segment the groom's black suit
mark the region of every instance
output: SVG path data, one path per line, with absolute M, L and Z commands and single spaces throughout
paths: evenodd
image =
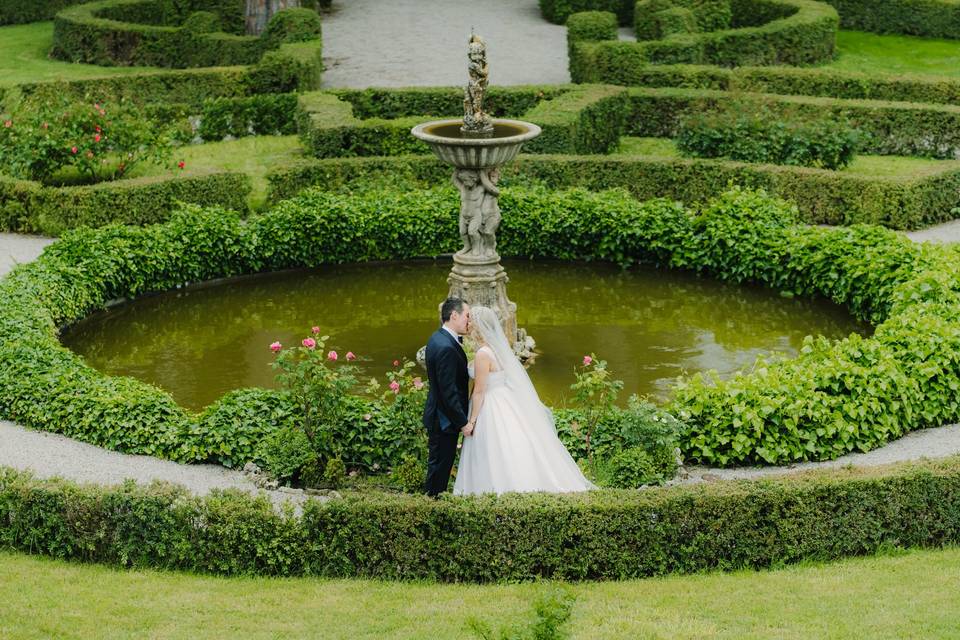
M 428 433 L 428 457 L 425 490 L 428 495 L 435 496 L 446 490 L 456 453 L 456 448 L 460 431 L 467 422 L 469 380 L 466 355 L 457 339 L 442 327 L 432 335 L 427 344 L 425 355 L 429 389 L 422 421 Z

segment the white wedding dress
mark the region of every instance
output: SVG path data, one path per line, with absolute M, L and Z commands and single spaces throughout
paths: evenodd
M 488 493 L 525 492 L 541 492 L 560 493 L 586 491 L 595 488 L 585 477 L 556 434 L 550 414 L 537 398 L 537 407 L 523 401 L 523 391 L 512 388 L 493 350 L 486 346 L 481 348 L 490 354 L 498 370 L 489 372 L 482 406 L 472 436 L 464 438 L 453 493 L 457 495 Z M 469 368 L 471 379 L 474 375 L 472 362 Z

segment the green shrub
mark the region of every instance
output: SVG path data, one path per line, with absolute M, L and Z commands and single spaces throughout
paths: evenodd
M 472 632 L 483 640 L 563 640 L 570 637 L 567 625 L 570 619 L 576 596 L 567 591 L 555 590 L 539 597 L 534 605 L 534 618 L 532 622 L 502 628 L 496 635 L 491 627 L 479 619 L 472 617 L 468 619 L 468 626 Z
M 341 487 L 347 478 L 346 467 L 342 459 L 338 458 L 332 458 L 326 462 L 324 469 L 323 480 L 330 488 L 336 489 Z
M 677 132 L 681 121 L 690 115 L 707 111 L 715 111 L 738 104 L 748 109 L 769 109 L 772 118 L 795 120 L 835 119 L 846 122 L 865 134 L 859 150 L 864 153 L 883 155 L 912 155 L 939 158 L 953 158 L 960 153 L 960 106 L 852 100 L 797 96 L 779 96 L 764 94 L 735 94 L 721 91 L 662 88 L 652 89 L 634 88 L 629 90 L 633 108 L 628 120 L 627 135 L 673 137 Z
M 426 467 L 417 456 L 407 455 L 391 470 L 391 479 L 394 485 L 406 493 L 418 494 L 423 492 L 426 475 Z
M 301 517 L 276 510 L 267 498 L 222 491 L 201 498 L 169 485 L 141 486 L 131 482 L 115 487 L 80 486 L 61 480 L 40 480 L 12 469 L 0 469 L 0 547 L 32 553 L 117 566 L 241 575 L 315 576 L 456 582 L 510 582 L 545 578 L 557 580 L 619 580 L 668 574 L 769 567 L 874 553 L 885 548 L 941 547 L 960 542 L 960 464 L 956 458 L 866 470 L 840 470 L 750 482 L 723 482 L 645 491 L 606 490 L 570 495 L 515 495 L 441 499 L 370 493 L 325 501 L 307 500 Z
M 574 55 L 573 47 L 574 43 L 582 41 L 592 42 L 618 39 L 618 27 L 616 14 L 604 11 L 588 11 L 571 15 L 567 22 L 568 59 L 569 61 L 571 78 L 582 78 L 590 76 L 591 70 L 574 68 L 574 64 L 582 62 L 583 58 Z
M 131 106 L 94 103 L 77 103 L 61 100 L 43 106 L 14 112 L 0 129 L 0 170 L 11 176 L 25 180 L 48 181 L 57 173 L 68 168 L 75 170 L 89 183 L 118 179 L 142 162 L 162 163 L 168 160 L 172 149 L 169 130 L 148 122 L 142 113 Z
M 734 106 L 717 112 L 691 114 L 681 121 L 675 140 L 679 151 L 686 156 L 713 158 L 720 157 L 749 162 L 806 166 L 837 170 L 847 166 L 852 162 L 861 137 L 856 130 L 841 122 L 827 119 L 808 121 L 786 118 L 778 119 L 767 108 L 754 109 Z
M 646 6 L 656 10 L 652 13 L 642 12 L 637 15 L 637 37 L 658 38 L 635 42 L 578 40 L 570 43 L 570 65 L 573 82 L 608 82 L 614 84 L 635 84 L 630 80 L 652 64 L 706 64 L 732 67 L 754 65 L 810 65 L 829 61 L 833 58 L 838 20 L 836 11 L 828 5 L 812 0 L 734 0 L 730 5 L 730 29 L 713 30 L 727 20 L 724 2 L 688 3 L 697 10 L 683 14 L 683 29 L 697 29 L 698 33 L 663 33 L 677 30 L 678 11 L 666 12 L 662 9 L 671 5 L 653 1 Z
M 43 21 L 52 19 L 62 8 L 72 5 L 92 1 L 90 0 L 5 0 L 0 6 L 0 25 L 24 24 Z
M 302 42 L 320 38 L 322 27 L 320 17 L 315 10 L 303 8 L 295 8 L 280 10 L 271 18 L 262 35 L 264 39 L 277 45 L 285 43 Z
M 633 24 L 634 5 L 637 0 L 539 0 L 541 15 L 547 20 L 556 24 L 566 24 L 572 15 L 580 12 L 595 11 L 611 12 L 617 15 L 620 25 L 625 26 Z
M 263 468 L 267 470 L 272 477 L 281 482 L 286 483 L 300 480 L 304 470 L 318 465 L 317 455 L 312 444 L 300 426 L 296 426 L 274 430 L 264 437 L 259 443 L 255 451 L 255 458 Z
M 862 223 L 880 224 L 897 229 L 917 229 L 955 218 L 950 212 L 960 204 L 960 171 L 949 168 L 913 178 L 872 176 L 788 166 L 746 164 L 732 161 L 630 156 L 553 156 L 521 155 L 517 161 L 503 170 L 502 185 L 543 185 L 557 189 L 577 186 L 596 191 L 612 188 L 626 188 L 640 201 L 663 196 L 690 204 L 708 200 L 731 183 L 766 190 L 781 197 L 795 201 L 805 222 L 839 225 Z M 361 191 L 388 185 L 406 189 L 428 187 L 449 183 L 449 168 L 438 160 L 416 156 L 386 158 L 356 158 L 303 161 L 273 170 L 268 176 L 270 184 L 269 201 L 276 202 L 295 195 L 308 187 L 317 186 L 330 191 Z
M 200 123 L 196 132 L 204 141 L 218 141 L 230 136 L 237 138 L 249 135 L 290 135 L 296 133 L 296 121 L 294 115 L 297 103 L 297 95 L 290 93 L 283 94 L 265 94 L 241 98 L 221 98 L 205 101 L 199 113 Z
M 951 0 L 886 0 L 881 3 L 864 0 L 825 0 L 835 7 L 840 14 L 842 27 L 849 29 L 879 33 L 894 33 L 939 38 L 960 38 L 960 5 Z
M 631 447 L 620 451 L 608 459 L 601 462 L 598 478 L 602 486 L 627 489 L 635 489 L 645 485 L 660 484 L 665 480 L 659 472 L 650 454 L 644 449 L 640 447 Z

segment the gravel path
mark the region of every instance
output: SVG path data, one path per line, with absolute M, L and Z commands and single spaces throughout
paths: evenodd
M 54 239 L 20 234 L 0 233 L 0 276 L 4 275 L 18 264 L 31 261 L 40 255 L 44 247 L 52 243 Z
M 905 235 L 916 242 L 951 243 L 960 242 L 960 220 L 955 220 L 944 223 L 918 231 L 905 232 Z
M 326 69 L 323 80 L 326 87 L 346 87 L 461 86 L 467 82 L 467 42 L 472 28 L 486 40 L 491 83 L 497 85 L 569 83 L 565 26 L 551 24 L 541 18 L 537 0 L 344 0 L 334 3 L 334 11 L 324 18 L 323 46 Z

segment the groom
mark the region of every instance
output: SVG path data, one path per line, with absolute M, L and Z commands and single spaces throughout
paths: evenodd
M 448 298 L 441 306 L 442 327 L 433 334 L 427 344 L 425 357 L 429 387 L 423 418 L 423 422 L 428 434 L 428 457 L 425 490 L 427 495 L 435 497 L 446 490 L 453 465 L 460 431 L 469 436 L 472 431 L 472 425 L 468 425 L 468 384 L 467 357 L 461 345 L 462 337 L 469 330 L 470 316 L 469 305 L 459 298 Z

